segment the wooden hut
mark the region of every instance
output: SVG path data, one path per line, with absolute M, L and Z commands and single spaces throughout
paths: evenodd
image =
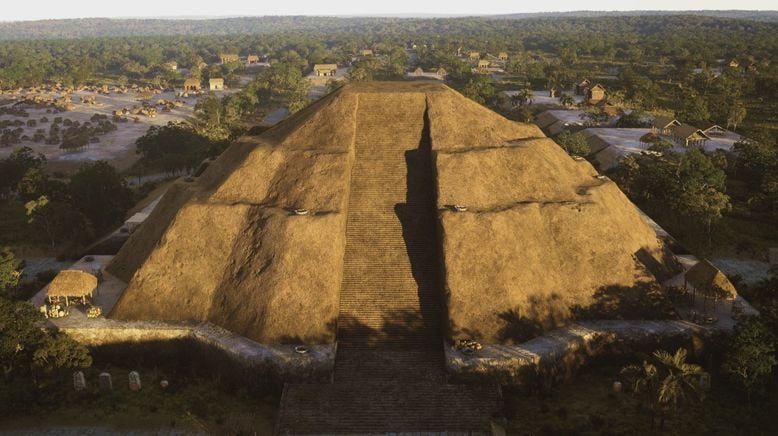
M 693 146 L 704 147 L 705 143 L 710 139 L 703 131 L 693 126 L 686 124 L 682 124 L 672 129 L 672 137 L 675 142 L 686 147 Z
M 259 56 L 255 54 L 249 54 L 246 61 L 247 65 L 253 65 L 258 63 L 259 61 Z
M 591 81 L 589 79 L 585 79 L 575 85 L 575 94 L 581 96 L 587 95 L 589 89 L 591 85 Z
M 416 76 L 423 76 L 424 74 L 424 72 L 422 68 L 421 67 L 417 67 L 414 71 L 413 74 Z
M 238 54 L 230 53 L 223 53 L 225 54 L 220 54 L 220 60 L 222 64 L 226 64 L 230 62 L 240 61 L 240 58 Z
M 508 60 L 508 56 L 507 52 L 499 52 L 498 57 L 499 60 L 502 61 L 506 61 Z
M 597 104 L 605 100 L 605 89 L 601 84 L 596 84 L 596 85 L 588 89 L 587 94 L 587 99 L 590 104 Z
M 701 131 L 710 137 L 720 137 L 726 134 L 727 130 L 718 125 L 708 121 L 697 124 Z
M 196 78 L 189 78 L 185 80 L 183 88 L 184 88 L 184 91 L 200 91 L 201 89 L 201 84 L 200 79 Z
M 684 275 L 684 289 L 690 285 L 694 288 L 695 294 L 698 290 L 706 299 L 711 299 L 715 301 L 726 298 L 733 298 L 737 296 L 737 292 L 734 286 L 724 274 L 707 260 L 703 259 L 688 270 Z
M 212 91 L 220 91 L 224 90 L 224 79 L 222 78 L 210 78 L 209 81 L 209 89 Z
M 372 49 L 363 49 L 361 50 L 360 51 L 360 55 L 364 57 L 367 57 L 375 55 Z
M 471 51 L 469 54 L 469 59 L 472 61 L 476 61 L 480 60 L 480 53 L 475 51 Z
M 486 71 L 489 67 L 490 66 L 490 62 L 487 60 L 479 60 L 477 66 L 478 70 L 482 71 Z
M 337 64 L 315 64 L 313 70 L 315 76 L 320 77 L 334 77 L 337 72 Z
M 47 289 L 47 297 L 50 303 L 57 303 L 64 298 L 66 306 L 71 302 L 79 302 L 86 305 L 87 299 L 92 297 L 98 286 L 98 279 L 93 274 L 78 270 L 63 270 L 58 273 Z
M 667 136 L 671 136 L 674 128 L 679 126 L 682 124 L 674 118 L 665 116 L 656 116 L 652 122 L 651 128 L 653 132 L 659 135 Z

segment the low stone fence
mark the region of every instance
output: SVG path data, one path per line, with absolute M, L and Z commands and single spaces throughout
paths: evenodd
M 299 353 L 295 345 L 263 345 L 208 323 L 181 323 L 146 321 L 125 322 L 100 318 L 72 325 L 60 323 L 57 328 L 82 344 L 92 347 L 120 347 L 124 345 L 137 345 L 168 342 L 193 341 L 227 357 L 241 366 L 259 375 L 269 374 L 280 381 L 307 380 L 329 378 L 333 372 L 337 344 L 319 345 L 305 345 L 306 353 Z
M 599 356 L 638 351 L 652 352 L 659 348 L 673 349 L 681 346 L 694 349 L 699 348 L 706 338 L 725 329 L 701 326 L 687 321 L 641 321 L 604 320 L 598 321 L 578 322 L 518 345 L 507 345 L 489 344 L 472 354 L 465 354 L 447 343 L 445 351 L 447 369 L 453 379 L 463 381 L 492 381 L 508 385 L 522 385 L 543 376 L 555 378 L 566 378 L 589 360 Z

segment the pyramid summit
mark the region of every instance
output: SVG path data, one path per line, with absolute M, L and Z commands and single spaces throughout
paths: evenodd
M 110 272 L 129 284 L 108 317 L 121 320 L 207 321 L 265 344 L 337 342 L 345 347 L 392 347 L 400 349 L 439 347 L 443 338 L 469 337 L 485 343 L 512 343 L 524 338 L 527 331 L 550 328 L 596 308 L 599 316 L 621 317 L 619 298 L 654 284 L 675 267 L 669 253 L 615 184 L 598 176 L 589 163 L 572 159 L 534 125 L 512 122 L 440 84 L 375 82 L 344 86 L 261 135 L 243 137 L 209 165 L 199 177 L 175 183 L 146 221 L 130 238 L 108 268 Z

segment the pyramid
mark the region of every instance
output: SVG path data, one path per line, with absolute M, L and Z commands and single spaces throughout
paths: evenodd
M 577 311 L 600 303 L 605 291 L 609 300 L 619 300 L 619 291 L 653 284 L 675 268 L 670 254 L 614 182 L 599 177 L 589 162 L 574 160 L 535 126 L 513 122 L 466 98 L 444 85 L 406 82 L 374 83 L 346 85 L 260 135 L 243 137 L 209 165 L 199 178 L 174 183 L 144 224 L 130 238 L 107 269 L 129 285 L 108 317 L 123 320 L 207 321 L 262 343 L 331 343 L 339 339 L 339 329 L 348 321 L 378 331 L 387 318 L 354 312 L 346 321 L 342 313 L 351 276 L 364 276 L 361 305 L 384 298 L 390 305 L 394 294 L 379 294 L 386 256 L 407 257 L 412 249 L 408 235 L 403 243 L 364 248 L 372 257 L 359 264 L 360 240 L 349 240 L 350 229 L 358 218 L 351 195 L 363 191 L 379 198 L 381 191 L 360 185 L 355 168 L 371 159 L 377 166 L 393 141 L 416 145 L 431 158 L 429 207 L 437 221 L 437 231 L 428 231 L 421 245 L 434 252 L 434 269 L 441 271 L 439 295 L 448 337 L 468 336 L 484 342 L 505 343 L 514 340 L 509 331 L 522 323 L 544 325 L 573 318 Z M 403 163 L 382 170 L 408 180 L 408 202 L 412 201 L 410 162 L 407 169 Z M 381 236 L 383 221 L 375 216 L 372 232 Z M 386 210 L 386 218 L 401 217 L 402 210 Z M 464 205 L 467 211 L 456 211 L 451 205 Z M 408 268 L 418 278 L 417 265 Z M 372 144 L 356 150 L 355 143 Z

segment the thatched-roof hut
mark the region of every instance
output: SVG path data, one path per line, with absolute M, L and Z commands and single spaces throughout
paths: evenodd
M 722 298 L 735 297 L 737 292 L 734 286 L 724 274 L 707 260 L 703 259 L 687 271 L 684 276 L 685 285 L 692 285 L 697 290 L 707 297 L 717 299 Z
M 91 298 L 98 285 L 98 279 L 93 274 L 78 270 L 64 270 L 59 272 L 49 286 L 47 292 L 47 296 L 50 302 L 64 298 L 67 305 L 71 298 L 82 299 L 85 303 L 86 296 Z

